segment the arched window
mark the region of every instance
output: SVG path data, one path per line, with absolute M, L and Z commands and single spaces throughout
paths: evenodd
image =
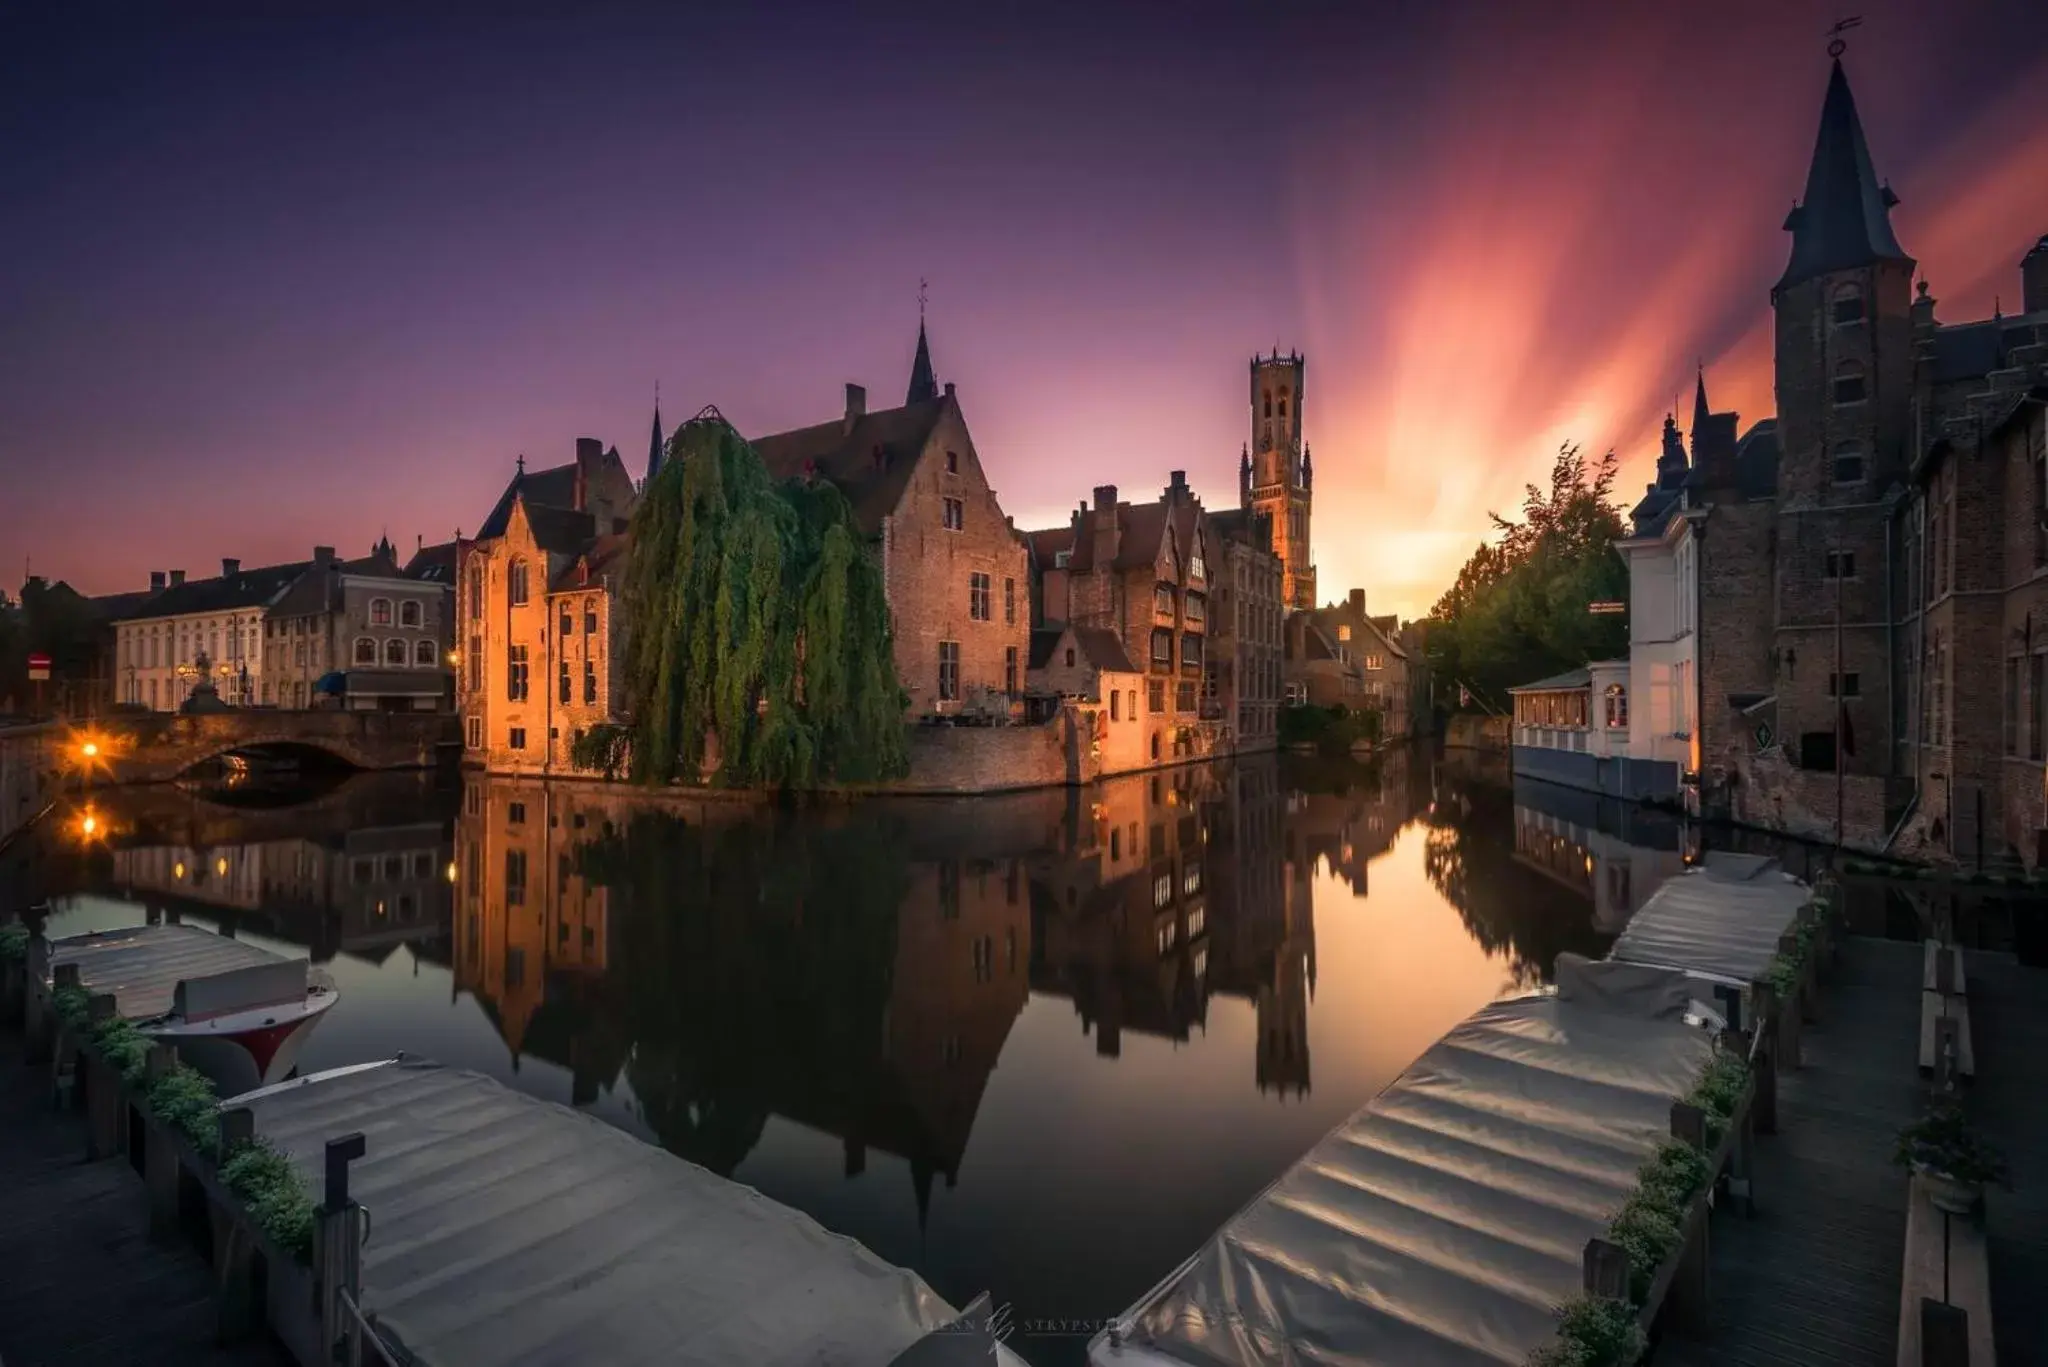
M 471 564 L 469 572 L 469 617 L 473 620 L 481 620 L 483 614 L 484 592 L 484 566 L 480 563 Z
M 1270 419 L 1273 415 L 1273 397 L 1271 391 L 1267 389 L 1263 395 L 1263 417 Z
M 414 646 L 414 662 L 417 667 L 433 667 L 438 663 L 436 643 L 430 640 L 423 639 L 416 642 Z
M 1855 361 L 1844 361 L 1837 366 L 1834 374 L 1832 395 L 1835 406 L 1846 406 L 1864 402 L 1867 396 L 1864 367 Z
M 1628 724 L 1628 706 L 1626 689 L 1617 683 L 1608 685 L 1605 691 L 1605 725 L 1610 728 L 1626 728 Z
M 371 637 L 358 637 L 354 642 L 352 660 L 355 665 L 376 665 L 378 657 L 377 642 Z
M 384 598 L 371 599 L 369 606 L 369 623 L 373 626 L 389 626 L 392 622 L 392 601 Z
M 404 600 L 399 603 L 399 623 L 400 627 L 419 628 L 422 624 L 422 604 L 415 600 Z
M 403 666 L 409 662 L 409 652 L 407 644 L 403 639 L 393 638 L 385 642 L 384 657 L 386 665 Z
M 527 604 L 529 596 L 528 568 L 524 560 L 514 560 L 508 568 L 508 600 L 511 606 L 521 606 Z
M 1831 316 L 1833 325 L 1839 327 L 1860 324 L 1864 319 L 1864 297 L 1860 286 L 1852 283 L 1837 287 L 1831 298 Z
M 1835 484 L 1856 484 L 1864 480 L 1864 460 L 1862 448 L 1858 442 L 1836 443 L 1832 453 L 1832 479 Z
M 1279 392 L 1278 407 L 1278 416 L 1284 420 L 1287 416 L 1289 389 L 1283 386 Z

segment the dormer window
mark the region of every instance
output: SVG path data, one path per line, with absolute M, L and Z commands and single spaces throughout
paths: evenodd
M 1838 365 L 1833 376 L 1832 397 L 1834 405 L 1838 407 L 1859 404 L 1866 400 L 1867 394 L 1864 369 L 1858 362 L 1846 361 Z
M 1203 554 L 1203 543 L 1198 534 L 1195 541 L 1193 552 L 1189 564 L 1189 573 L 1191 579 L 1199 581 L 1206 578 L 1205 560 Z
M 1864 298 L 1860 286 L 1852 284 L 1840 287 L 1834 292 L 1831 302 L 1831 315 L 1833 326 L 1840 327 L 1856 325 L 1864 322 Z
M 959 457 L 957 452 L 949 450 L 945 452 L 945 469 L 947 474 L 956 476 L 959 472 Z

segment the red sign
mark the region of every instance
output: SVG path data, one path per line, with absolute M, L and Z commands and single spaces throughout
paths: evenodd
M 50 678 L 51 656 L 41 653 L 32 653 L 27 658 L 28 676 L 31 681 L 46 681 Z

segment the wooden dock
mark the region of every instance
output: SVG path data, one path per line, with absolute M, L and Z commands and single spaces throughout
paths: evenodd
M 286 1360 L 262 1341 L 231 1348 L 216 1347 L 212 1276 L 204 1260 L 186 1244 L 151 1242 L 141 1179 L 123 1157 L 87 1163 L 83 1116 L 57 1112 L 49 1101 L 49 1070 L 23 1065 L 18 1035 L 0 1036 L 0 1218 L 0 1360 L 7 1367 L 96 1367 L 116 1363 L 146 1363 L 153 1367 L 278 1367 Z
M 1804 1066 L 1779 1075 L 1778 1133 L 1761 1138 L 1754 1150 L 1755 1216 L 1719 1212 L 1712 1225 L 1712 1292 L 1704 1323 L 1690 1333 L 1671 1335 L 1658 1345 L 1650 1362 L 1663 1367 L 1895 1367 L 1908 1177 L 1891 1162 L 1897 1130 L 1920 1114 L 1924 1086 L 1917 1071 L 1922 953 L 1920 944 L 1848 937 L 1824 992 L 1821 1019 L 1802 1030 Z

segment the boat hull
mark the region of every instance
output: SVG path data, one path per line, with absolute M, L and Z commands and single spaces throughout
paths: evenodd
M 144 1034 L 176 1047 L 182 1060 L 214 1082 L 218 1094 L 225 1098 L 281 1081 L 290 1075 L 307 1038 L 338 997 L 332 990 L 316 989 L 309 991 L 302 1002 L 265 1006 L 189 1022 L 172 1016 L 139 1026 Z

